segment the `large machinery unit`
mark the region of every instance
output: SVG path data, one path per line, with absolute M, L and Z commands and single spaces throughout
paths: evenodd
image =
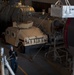
M 46 13 L 42 14 L 44 12 L 37 13 L 36 11 L 35 13 L 33 7 L 27 6 L 22 5 L 20 2 L 18 4 L 13 6 L 7 5 L 5 8 L 5 10 L 4 8 L 0 14 L 1 16 L 1 23 L 2 21 L 1 25 L 2 23 L 2 27 L 4 23 L 5 28 L 4 31 L 6 29 L 7 32 L 7 29 L 10 30 L 17 32 L 17 31 L 20 32 L 20 31 L 18 27 L 16 28 L 12 27 L 10 27 L 14 25 L 13 22 L 14 21 L 16 21 L 18 23 L 15 25 L 19 26 L 23 26 L 19 24 L 19 22 L 22 23 L 26 21 L 30 21 L 29 20 L 34 22 L 34 26 L 36 27 L 31 27 L 31 31 L 35 30 L 35 28 L 38 29 L 42 29 L 40 30 L 44 32 L 44 33 L 48 35 L 48 41 L 50 41 L 50 39 L 53 33 L 54 29 L 54 26 L 56 30 L 57 29 L 63 28 L 64 24 L 61 20 L 62 19 L 58 19 L 50 17 L 50 15 Z M 7 42 L 15 46 L 17 46 L 15 42 L 13 41 L 7 41 L 7 38 L 6 40 Z M 29 34 L 30 30 L 28 29 L 26 29 L 29 35 L 31 34 Z M 14 32 L 12 35 L 14 36 Z M 13 40 L 18 41 L 16 39 Z M 23 32 L 22 35 L 24 36 L 26 35 L 23 35 Z M 27 24 L 26 24 L 27 26 L 29 25 Z M 17 33 L 16 33 L 17 35 L 19 34 Z M 24 31 L 25 33 L 25 30 Z M 31 45 L 32 47 L 32 44 Z
M 4 30 L 5 32 L 5 30 L 8 26 L 12 26 L 12 22 L 15 21 L 22 21 L 22 20 L 22 16 L 23 17 L 23 20 L 25 17 L 24 18 L 23 16 L 25 16 L 31 13 L 34 12 L 34 8 L 30 6 L 26 5 L 28 6 L 22 5 L 22 3 L 21 2 L 17 2 L 13 5 L 10 5 L 10 3 L 6 1 L 4 2 L 1 1 L 0 4 L 0 32 L 1 34 Z
M 25 23 L 18 23 L 14 22 L 12 27 L 8 27 L 6 30 L 5 34 L 5 38 L 6 42 L 16 47 L 20 47 L 21 48 L 17 48 L 21 51 L 19 52 L 26 53 L 24 52 L 29 50 L 28 49 L 34 48 L 38 48 L 42 46 L 44 44 L 48 42 L 48 38 L 46 34 L 45 34 L 38 28 L 34 26 L 33 27 L 33 22 L 32 21 L 28 21 Z
M 22 16 L 32 12 L 34 12 L 34 11 L 33 7 L 27 5 L 27 6 L 21 4 L 23 3 L 19 2 L 13 5 L 7 4 L 7 6 L 5 6 L 3 10 L 2 10 L 0 14 L 1 18 L 0 16 L 1 20 L 6 21 L 8 21 L 12 19 L 13 22 L 14 20 L 17 21 L 19 19 L 16 19 L 20 17 L 21 20 Z

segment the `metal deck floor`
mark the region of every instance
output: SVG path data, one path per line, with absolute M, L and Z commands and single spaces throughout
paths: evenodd
M 39 54 L 33 59 L 30 58 L 30 55 L 24 54 L 22 54 L 18 52 L 18 61 L 17 59 L 18 63 L 18 67 L 16 75 L 62 75 L 60 74 L 55 70 L 53 68 L 44 58 L 44 57 Z M 8 49 L 7 45 L 0 45 L 2 48 L 3 46 L 5 50 L 5 54 L 8 58 L 8 53 L 9 49 Z M 33 55 L 34 55 L 34 54 L 33 53 Z

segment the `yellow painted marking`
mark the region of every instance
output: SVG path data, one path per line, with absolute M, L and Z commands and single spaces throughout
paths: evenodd
M 19 66 L 18 67 L 25 75 L 29 75 Z

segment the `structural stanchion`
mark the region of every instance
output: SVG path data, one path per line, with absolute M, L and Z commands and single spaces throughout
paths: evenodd
M 1 48 L 1 75 L 9 75 L 9 71 L 11 75 L 15 75 L 15 74 L 11 68 L 8 61 L 7 60 L 5 55 L 4 54 L 4 48 Z
M 5 75 L 4 72 L 4 48 L 1 48 L 1 74 L 4 75 Z

